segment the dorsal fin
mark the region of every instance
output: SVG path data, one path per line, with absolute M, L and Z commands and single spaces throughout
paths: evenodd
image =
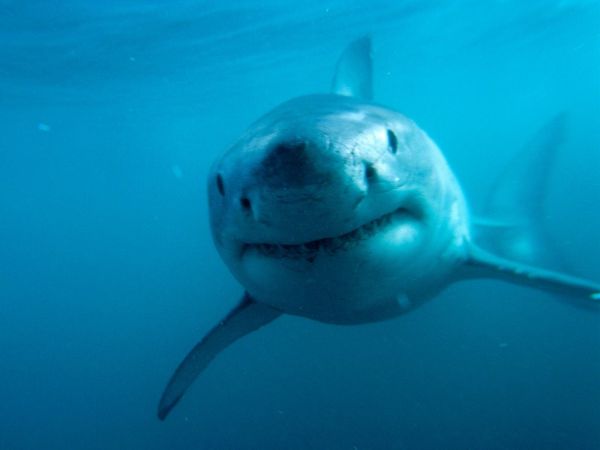
M 354 41 L 348 45 L 338 60 L 332 84 L 332 93 L 340 95 L 356 97 L 366 100 L 371 100 L 373 96 L 372 81 L 371 39 L 368 35 Z

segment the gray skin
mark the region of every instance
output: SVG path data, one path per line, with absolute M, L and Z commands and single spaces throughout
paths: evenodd
M 448 282 L 449 277 L 466 259 L 469 228 L 465 202 L 460 187 L 435 143 L 412 121 L 395 111 L 351 97 L 336 95 L 313 95 L 290 100 L 259 119 L 213 166 L 208 183 L 211 226 L 216 247 L 231 271 L 253 299 L 287 313 L 332 323 L 358 323 L 391 318 L 434 294 Z
M 393 318 L 416 307 L 451 283 L 468 278 L 495 278 L 592 302 L 600 298 L 600 284 L 530 266 L 485 252 L 472 243 L 466 205 L 461 188 L 437 146 L 416 124 L 399 113 L 370 102 L 371 87 L 370 39 L 364 38 L 351 43 L 338 62 L 331 94 L 301 97 L 282 104 L 250 126 L 240 139 L 214 163 L 208 181 L 211 228 L 215 245 L 229 269 L 246 290 L 240 303 L 194 346 L 173 374 L 159 402 L 158 417 L 164 420 L 196 378 L 222 350 L 240 338 L 259 329 L 285 313 L 336 324 L 360 324 Z M 500 195 L 504 202 L 512 196 Z

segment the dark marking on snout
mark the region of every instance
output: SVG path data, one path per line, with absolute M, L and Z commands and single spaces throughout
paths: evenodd
M 317 152 L 313 151 L 309 148 L 310 143 L 300 139 L 291 139 L 289 140 L 281 141 L 273 145 L 262 162 L 260 170 L 264 180 L 273 187 L 299 187 L 321 183 L 327 179 L 326 173 L 319 169 L 319 161 L 314 160 L 319 157 Z

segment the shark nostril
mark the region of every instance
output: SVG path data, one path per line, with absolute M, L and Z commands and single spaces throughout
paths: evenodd
M 369 163 L 365 163 L 365 177 L 368 185 L 376 181 L 377 177 L 377 172 L 373 165 Z
M 240 204 L 243 210 L 247 212 L 250 212 L 251 210 L 251 204 L 250 200 L 246 197 L 242 197 L 240 200 Z

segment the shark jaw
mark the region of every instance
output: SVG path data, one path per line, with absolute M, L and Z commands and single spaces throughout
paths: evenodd
M 406 207 L 400 207 L 391 212 L 378 217 L 352 230 L 333 237 L 325 237 L 298 244 L 274 243 L 248 243 L 242 244 L 242 257 L 248 253 L 267 258 L 278 259 L 301 260 L 312 263 L 321 256 L 335 256 L 341 253 L 350 251 L 371 240 L 386 235 L 403 234 L 404 238 L 408 238 L 411 234 L 406 229 L 407 224 L 411 229 L 423 218 L 421 213 Z M 390 243 L 397 240 L 391 238 Z

